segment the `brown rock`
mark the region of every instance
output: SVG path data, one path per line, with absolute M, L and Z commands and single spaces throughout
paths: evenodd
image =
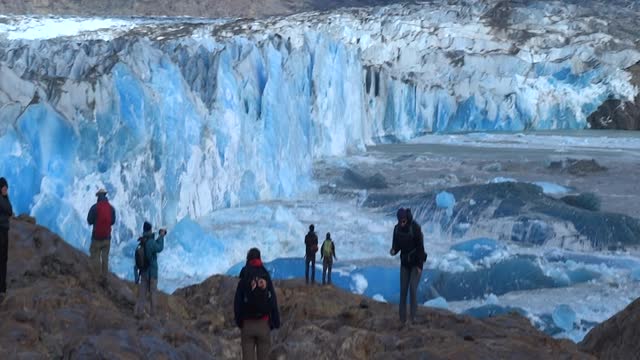
M 593 328 L 579 345 L 580 349 L 595 355 L 600 359 L 640 359 L 640 299 L 637 299 L 629 306 L 606 321 Z
M 90 272 L 87 256 L 67 244 L 46 229 L 28 222 L 13 220 L 10 233 L 9 284 L 8 295 L 0 310 L 0 349 L 11 349 L 11 358 L 51 358 L 168 359 L 177 358 L 200 359 L 237 359 L 240 355 L 240 332 L 233 321 L 233 298 L 238 281 L 236 277 L 214 276 L 199 284 L 180 289 L 172 295 L 158 294 L 157 317 L 137 320 L 133 317 L 134 285 L 111 275 L 105 286 L 98 285 L 98 279 Z M 533 328 L 527 319 L 517 315 L 509 315 L 483 320 L 453 314 L 447 311 L 419 308 L 416 324 L 402 326 L 397 319 L 397 306 L 382 303 L 329 286 L 306 286 L 299 280 L 276 281 L 276 289 L 280 306 L 282 328 L 272 333 L 272 359 L 469 359 L 519 358 L 524 359 L 559 358 L 575 359 L 592 358 L 589 354 L 581 353 L 573 343 L 553 339 Z M 36 233 L 39 240 L 37 244 L 32 240 Z

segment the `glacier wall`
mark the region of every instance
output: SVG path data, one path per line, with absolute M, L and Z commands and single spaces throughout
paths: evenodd
M 115 243 L 131 243 L 144 219 L 166 226 L 202 217 L 214 210 L 263 200 L 313 196 L 312 162 L 319 158 L 357 152 L 376 142 L 404 141 L 428 132 L 585 128 L 588 114 L 607 98 L 632 99 L 637 92 L 624 69 L 640 60 L 632 29 L 635 23 L 610 25 L 620 14 L 593 7 L 542 2 L 520 8 L 509 6 L 506 13 L 489 2 L 436 3 L 308 14 L 257 21 L 161 19 L 117 20 L 104 29 L 85 19 L 5 18 L 0 27 L 0 173 L 9 179 L 15 212 L 27 212 L 80 248 L 87 249 L 90 231 L 84 220 L 98 187 L 106 187 L 118 212 Z M 50 23 L 68 30 L 56 37 Z

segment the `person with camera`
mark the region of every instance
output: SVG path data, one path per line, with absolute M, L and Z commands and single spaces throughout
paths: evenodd
M 157 291 L 158 271 L 157 254 L 163 250 L 164 246 L 164 238 L 166 234 L 166 229 L 160 229 L 158 232 L 158 238 L 155 240 L 155 235 L 152 230 L 152 226 L 149 222 L 145 221 L 143 227 L 143 235 L 137 240 L 141 243 L 139 247 L 142 251 L 141 257 L 138 261 L 138 249 L 136 252 L 136 267 L 139 274 L 138 296 L 134 311 L 135 318 L 141 318 L 145 316 L 145 311 L 146 303 L 149 302 L 149 310 L 148 315 L 152 317 L 155 315 L 155 311 L 156 301 L 155 296 Z
M 410 310 L 411 324 L 415 323 L 415 319 L 417 311 L 417 290 L 424 263 L 426 262 L 427 255 L 424 249 L 424 243 L 423 234 L 420 226 L 417 222 L 413 220 L 410 209 L 400 208 L 397 212 L 398 223 L 394 227 L 392 247 L 390 250 L 390 255 L 395 256 L 399 251 L 401 260 L 400 275 L 400 293 L 399 314 L 401 323 L 404 325 L 406 321 L 406 302 L 408 289 L 410 293 Z

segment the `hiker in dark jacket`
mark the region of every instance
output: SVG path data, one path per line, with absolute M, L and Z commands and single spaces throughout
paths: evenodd
M 0 302 L 3 301 L 6 295 L 6 282 L 7 272 L 9 232 L 10 224 L 10 219 L 13 215 L 12 206 L 8 196 L 8 182 L 3 176 L 0 179 Z
M 268 358 L 271 344 L 270 330 L 280 328 L 280 319 L 276 294 L 272 281 L 268 272 L 264 267 L 260 257 L 260 250 L 252 247 L 247 254 L 247 261 L 241 272 L 234 299 L 234 313 L 236 325 L 241 329 L 241 336 L 242 358 L 246 360 L 251 359 L 263 360 Z
M 398 224 L 394 227 L 392 247 L 389 252 L 393 256 L 400 252 L 401 265 L 400 270 L 400 293 L 399 314 L 401 323 L 406 323 L 406 302 L 408 289 L 410 292 L 410 312 L 411 322 L 414 323 L 417 310 L 417 290 L 424 263 L 426 260 L 426 253 L 424 249 L 424 241 L 422 231 L 418 223 L 414 221 L 409 209 L 400 208 L 397 213 Z
M 331 284 L 331 278 L 333 259 L 337 260 L 335 253 L 335 244 L 331 238 L 329 231 L 326 235 L 326 238 L 321 247 L 321 260 L 323 260 L 322 285 L 326 284 L 325 283 L 325 279 L 328 271 L 328 275 L 326 283 Z
M 309 284 L 309 274 L 311 271 L 311 284 L 315 283 L 315 257 L 318 250 L 318 239 L 316 234 L 314 231 L 314 226 L 312 223 L 309 227 L 309 231 L 305 237 L 305 278 L 306 284 Z
M 108 192 L 104 189 L 100 189 L 96 194 L 97 198 L 97 202 L 91 207 L 87 216 L 87 220 L 88 224 L 93 226 L 90 249 L 90 259 L 94 272 L 100 275 L 100 281 L 105 285 L 109 269 L 108 270 L 111 233 L 112 227 L 115 223 L 116 218 L 115 209 L 110 204 L 106 196 Z
M 166 229 L 160 229 L 158 238 L 156 240 L 150 223 L 145 221 L 143 227 L 143 234 L 138 240 L 143 243 L 147 267 L 140 270 L 140 282 L 138 286 L 138 296 L 134 311 L 134 315 L 138 318 L 144 317 L 146 304 L 148 299 L 149 305 L 149 315 L 154 317 L 155 313 L 158 273 L 158 269 L 157 254 L 163 251 L 164 245 L 164 238 L 166 234 Z

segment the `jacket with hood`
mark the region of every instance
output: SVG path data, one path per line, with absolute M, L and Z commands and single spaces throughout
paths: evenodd
M 401 265 L 405 267 L 412 267 L 416 266 L 422 270 L 427 257 L 424 247 L 424 237 L 420 226 L 413 218 L 409 209 L 407 212 L 407 224 L 403 226 L 397 223 L 394 228 L 392 250 L 393 248 L 394 253 L 401 252 Z M 409 261 L 412 259 L 414 260 L 413 262 Z
M 108 200 L 105 194 L 99 194 L 96 204 L 91 207 L 87 216 L 87 220 L 88 224 L 93 226 L 92 233 L 92 238 L 98 240 L 111 239 L 111 228 L 115 223 L 116 219 L 116 215 L 115 210 Z M 98 225 L 100 219 L 97 219 L 98 213 L 98 206 L 108 206 L 111 211 L 111 218 L 109 222 L 108 229 L 96 229 L 97 226 L 106 226 L 106 224 L 102 224 Z M 105 231 L 105 234 L 100 236 L 96 237 L 96 231 L 101 232 Z
M 241 271 L 240 274 L 240 280 L 238 283 L 234 299 L 234 316 L 236 325 L 240 328 L 242 328 L 243 320 L 251 318 L 243 312 L 243 304 L 246 290 L 243 284 L 243 278 L 249 267 L 259 268 L 264 275 L 267 285 L 267 289 L 270 293 L 270 306 L 271 310 L 270 314 L 266 317 L 269 322 L 270 329 L 276 329 L 280 327 L 280 318 L 276 294 L 272 281 L 268 272 L 264 267 L 260 259 L 253 259 L 248 261 Z
M 144 233 L 140 239 L 140 241 L 144 241 L 145 253 L 146 260 L 149 265 L 146 271 L 151 279 L 158 279 L 158 269 L 157 254 L 163 251 L 164 245 L 164 234 L 155 239 L 155 234 L 151 231 L 149 231 Z

